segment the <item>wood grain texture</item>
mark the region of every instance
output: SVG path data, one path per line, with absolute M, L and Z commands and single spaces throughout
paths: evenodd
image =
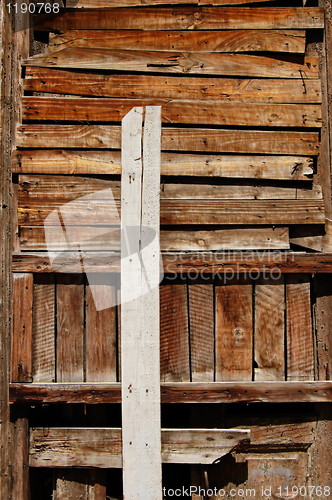
M 257 402 L 268 403 L 293 402 L 322 402 L 332 402 L 332 382 L 310 382 L 306 381 L 298 382 L 291 381 L 283 382 L 256 382 L 223 382 L 203 383 L 189 382 L 161 383 L 161 391 L 162 403 L 234 403 L 238 402 L 251 403 Z M 107 384 L 19 384 L 10 384 L 10 399 L 12 403 L 28 404 L 45 403 L 64 403 L 108 404 L 121 402 L 121 383 Z
M 113 0 L 112 5 L 109 4 L 108 0 L 67 0 L 68 3 L 66 4 L 68 8 L 104 8 L 117 7 L 130 6 L 153 5 L 165 5 L 165 0 Z M 191 5 L 195 4 L 202 5 L 238 5 L 250 3 L 258 3 L 264 1 L 275 1 L 273 0 L 170 0 L 167 4 L 187 4 L 187 3 Z
M 305 53 L 305 31 L 300 30 L 296 31 L 289 30 L 285 31 L 271 30 L 232 30 L 211 32 L 207 31 L 148 31 L 144 32 L 136 30 L 130 31 L 108 30 L 107 32 L 90 30 L 84 31 L 70 30 L 50 37 L 49 51 L 53 52 L 57 50 L 69 47 L 79 47 L 92 48 L 90 47 L 134 50 L 164 50 L 169 51 L 176 50 L 204 52 L 240 52 L 263 51 L 294 53 Z
M 32 319 L 33 297 L 33 274 L 14 274 L 13 281 L 13 302 L 15 306 L 13 313 L 13 326 L 11 352 L 11 380 L 14 382 L 32 382 Z
M 166 284 L 160 287 L 160 353 L 161 375 L 161 381 L 178 382 L 190 380 L 189 347 L 188 317 L 187 298 L 187 287 L 186 283 Z
M 55 357 L 56 359 L 55 346 L 56 342 L 55 337 L 55 279 L 53 275 L 34 275 L 33 294 L 33 320 L 32 343 L 32 368 L 33 382 L 38 383 L 55 382 Z
M 213 382 L 214 378 L 214 310 L 213 303 L 214 289 L 213 284 L 202 284 L 189 281 L 188 286 L 189 327 L 190 333 L 190 356 L 191 378 L 192 382 Z
M 284 277 L 277 279 L 263 279 L 255 284 L 255 304 L 254 308 L 255 312 L 254 347 L 254 358 L 257 365 L 254 370 L 254 376 L 255 380 L 263 381 L 274 380 L 285 380 L 285 349 L 284 340 L 285 332 L 284 328 L 285 302 L 285 298 Z
M 70 498 L 84 500 L 88 500 L 88 485 L 86 481 L 87 477 L 84 471 L 72 470 L 62 470 L 56 471 L 56 478 L 55 482 L 56 490 L 56 500 L 67 500 Z
M 134 10 L 130 8 L 116 8 L 105 10 L 92 9 L 88 11 L 64 11 L 58 16 L 39 15 L 35 20 L 34 26 L 36 30 L 57 30 L 80 29 L 90 29 L 109 30 L 113 29 L 124 30 L 131 30 L 139 27 L 143 30 L 181 30 L 194 29 L 198 30 L 243 29 L 324 29 L 324 16 L 323 9 L 317 8 L 277 8 L 271 7 L 265 8 L 257 7 L 253 9 L 249 7 L 225 7 L 221 10 L 217 7 L 175 7 L 158 7 L 158 16 L 154 7 L 142 7 Z
M 85 96 L 152 99 L 190 99 L 213 100 L 220 102 L 255 103 L 294 103 L 317 104 L 321 103 L 321 80 L 305 80 L 305 88 L 302 79 L 217 78 L 180 76 L 141 75 L 124 75 L 112 74 L 104 75 L 95 73 L 60 70 L 53 68 L 31 67 L 27 65 L 25 76 L 25 90 L 35 92 L 66 94 Z M 139 31 L 139 40 L 145 34 Z
M 296 156 L 266 156 L 202 155 L 167 153 L 161 153 L 161 175 L 166 176 L 215 177 L 230 178 L 297 180 L 310 180 L 313 175 L 313 158 Z M 121 174 L 121 166 L 120 151 L 82 151 L 55 149 L 51 150 L 14 150 L 12 168 L 14 173 L 45 174 L 84 174 Z
M 117 368 L 116 353 L 116 316 L 115 305 L 110 308 L 110 302 L 115 303 L 115 295 L 116 291 L 115 287 L 106 284 L 102 284 L 103 280 L 99 280 L 101 284 L 93 284 L 91 276 L 87 276 L 91 282 L 86 288 L 86 321 L 86 378 L 87 382 L 111 382 L 116 381 Z
M 253 335 L 252 312 L 252 283 L 243 278 L 235 279 L 228 277 L 230 282 L 223 284 L 225 279 L 215 285 L 215 319 L 216 323 L 215 342 L 215 381 L 252 381 L 252 355 Z
M 176 123 L 200 125 L 211 125 L 269 127 L 300 127 L 321 128 L 321 114 L 319 105 L 281 104 L 252 104 L 218 103 L 211 101 L 148 100 L 108 99 L 69 98 L 25 97 L 22 103 L 24 120 L 45 121 L 54 120 L 58 121 L 83 122 L 120 122 L 125 115 L 134 107 L 147 106 L 162 106 L 162 123 Z
M 316 302 L 314 306 L 315 336 L 316 342 L 316 355 L 318 359 L 316 370 L 316 379 L 324 381 L 325 380 L 332 380 L 332 363 L 331 354 L 332 352 L 330 332 L 332 327 L 332 320 L 330 312 L 327 315 L 327 311 L 331 311 L 332 299 L 332 287 L 331 282 L 326 275 L 317 275 L 313 277 L 314 291 Z
M 232 53 L 233 54 L 171 51 L 155 51 L 69 47 L 52 53 L 34 56 L 25 61 L 27 66 L 79 69 L 108 70 L 130 72 L 134 71 L 145 72 L 179 74 L 218 75 L 243 77 L 276 78 L 298 78 L 302 80 L 311 79 L 317 80 L 319 76 L 318 70 L 319 62 L 318 57 L 293 58 L 287 55 L 281 58 Z
M 286 298 L 287 330 L 287 380 L 314 380 L 314 347 L 311 312 L 310 283 L 310 277 L 304 274 L 300 276 L 290 276 L 286 277 Z
M 269 227 L 257 228 L 230 228 L 216 229 L 209 231 L 186 231 L 162 230 L 160 234 L 160 247 L 162 251 L 184 251 L 232 250 L 289 249 L 289 229 L 285 227 L 273 228 Z M 77 248 L 80 243 L 81 250 L 87 251 L 120 251 L 120 232 L 113 230 L 105 233 L 105 238 L 100 239 L 100 232 L 95 226 L 82 227 L 71 227 L 70 233 L 73 246 Z M 63 240 L 59 241 L 57 229 L 52 236 L 51 227 L 48 228 L 49 241 L 46 246 L 44 227 L 35 226 L 30 227 L 22 226 L 20 230 L 20 242 L 22 251 L 65 251 L 68 247 L 63 245 Z
M 162 129 L 162 141 L 161 146 L 163 151 L 187 151 L 192 152 L 193 144 L 196 152 L 204 152 L 262 154 L 297 155 L 314 156 L 319 155 L 319 136 L 318 132 L 272 131 L 230 130 L 175 128 L 166 128 Z M 83 148 L 120 149 L 120 139 L 121 131 L 119 126 L 87 125 L 41 125 L 21 125 L 17 131 L 17 146 L 21 148 L 32 148 L 36 149 L 47 148 Z
M 83 367 L 83 337 L 84 303 L 84 285 L 83 276 L 73 276 L 62 274 L 57 276 L 56 285 L 57 330 L 57 340 L 56 379 L 59 382 L 83 382 L 84 378 Z
M 121 468 L 122 461 L 121 444 L 121 429 L 117 428 L 48 428 L 47 436 L 42 428 L 32 428 L 30 432 L 30 454 L 29 461 L 31 467 L 62 467 L 87 467 L 110 468 Z M 228 453 L 240 443 L 248 443 L 250 438 L 250 431 L 229 429 L 225 430 L 215 429 L 163 429 L 161 434 L 163 463 L 210 463 Z
M 28 420 L 25 418 L 18 418 L 11 426 L 11 476 L 12 480 L 11 499 L 14 500 L 29 500 L 29 441 L 29 437 Z

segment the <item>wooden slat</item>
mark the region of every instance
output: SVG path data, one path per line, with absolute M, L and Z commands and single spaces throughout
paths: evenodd
M 60 275 L 57 276 L 56 294 L 57 310 L 57 345 L 56 376 L 58 382 L 83 382 L 83 331 L 84 309 L 84 284 L 82 276 Z
M 165 5 L 165 0 L 113 0 L 111 6 L 108 0 L 67 0 L 66 6 L 69 8 L 104 8 L 117 7 L 130 6 L 153 5 Z M 258 3 L 264 1 L 275 1 L 273 0 L 170 0 L 166 3 L 171 4 L 191 4 L 205 5 L 203 4 L 212 5 L 232 5 L 252 3 Z
M 221 156 L 165 153 L 161 153 L 161 175 L 166 176 L 187 176 L 194 177 L 199 176 L 229 178 L 241 178 L 295 180 L 309 180 L 313 174 L 313 158 L 296 156 L 237 156 L 227 155 Z M 14 151 L 12 168 L 14 173 L 25 173 L 34 174 L 38 173 L 53 174 L 121 174 L 121 168 L 120 151 L 87 151 L 60 150 L 18 150 Z
M 238 279 L 229 279 L 228 283 L 223 284 L 225 280 L 220 281 L 215 288 L 215 318 L 216 323 L 215 338 L 215 357 L 216 361 L 215 372 L 215 377 L 216 381 L 252 381 L 252 356 L 253 334 L 252 311 L 252 282 L 242 277 Z
M 32 318 L 33 296 L 33 274 L 14 274 L 13 281 L 13 302 L 15 306 L 13 310 L 13 326 L 11 350 L 11 380 L 14 382 L 32 382 Z
M 32 347 L 32 366 L 33 382 L 38 383 L 55 382 L 55 360 L 56 356 L 55 349 L 55 281 L 54 276 L 50 275 L 34 275 L 33 296 L 33 324 Z
M 25 90 L 35 92 L 66 94 L 120 98 L 175 99 L 190 99 L 213 100 L 220 102 L 263 103 L 293 103 L 318 104 L 322 102 L 320 80 L 305 80 L 305 93 L 302 79 L 278 79 L 214 78 L 192 77 L 149 75 L 122 75 L 114 74 L 104 75 L 96 73 L 79 72 L 27 66 L 25 76 Z M 145 34 L 139 31 L 139 40 Z
M 30 454 L 29 461 L 31 467 L 83 467 L 122 468 L 121 435 L 121 429 L 117 428 L 48 428 L 46 434 L 44 428 L 31 428 L 30 433 Z M 164 463 L 210 463 L 228 453 L 241 443 L 248 443 L 250 438 L 250 432 L 246 430 L 240 430 L 228 429 L 224 430 L 214 429 L 163 429 L 161 434 L 162 446 L 162 459 Z
M 24 120 L 30 120 L 47 121 L 51 118 L 56 121 L 103 122 L 119 122 L 134 107 L 151 105 L 162 106 L 162 123 L 175 123 L 203 125 L 246 126 L 269 127 L 307 127 L 314 128 L 321 127 L 321 114 L 319 105 L 279 104 L 251 104 L 219 103 L 207 101 L 134 100 L 122 99 L 116 99 L 60 98 L 56 99 L 44 97 L 24 97 L 22 103 Z
M 179 30 L 196 29 L 200 30 L 223 29 L 308 29 L 312 28 L 319 29 L 324 29 L 324 16 L 323 9 L 317 8 L 276 8 L 270 7 L 266 8 L 230 7 L 221 8 L 215 7 L 170 7 L 158 7 L 158 16 L 154 7 L 143 7 L 134 9 L 126 8 L 116 8 L 105 10 L 92 9 L 88 11 L 63 11 L 61 16 L 40 15 L 35 17 L 34 24 L 35 30 L 57 30 L 80 29 L 103 29 L 107 30 L 114 29 L 135 29 L 138 25 L 143 30 Z
M 163 264 L 164 272 L 169 274 L 186 273 L 196 270 L 201 273 L 208 274 L 238 273 L 245 274 L 252 269 L 264 272 L 270 272 L 272 278 L 282 273 L 332 273 L 332 254 L 328 253 L 278 252 L 271 251 L 255 252 L 246 252 L 240 253 L 231 251 L 226 252 L 209 253 L 201 252 L 177 252 L 163 253 Z M 94 272 L 109 273 L 120 272 L 119 261 L 119 254 L 115 253 L 80 253 L 70 252 L 62 253 L 58 260 L 57 265 L 50 263 L 48 254 L 44 252 L 35 253 L 27 252 L 13 253 L 12 272 L 19 273 L 25 272 L 42 273 L 59 272 L 82 273 L 80 256 L 88 266 L 93 266 Z
M 165 284 L 160 287 L 160 349 L 161 381 L 190 381 L 189 346 L 188 317 L 187 298 L 187 286 L 185 282 L 174 284 Z
M 115 295 L 116 291 L 115 286 L 104 284 L 102 278 L 99 285 L 90 282 L 86 289 L 86 341 L 86 380 L 89 382 L 111 382 L 116 381 L 117 368 L 116 357 L 116 326 Z M 110 302 L 113 302 L 114 306 L 109 306 Z M 88 279 L 92 281 L 89 274 Z
M 67 500 L 70 498 L 76 498 L 82 500 L 88 500 L 88 487 L 86 481 L 86 475 L 84 471 L 72 470 L 60 470 L 56 471 L 56 477 L 55 481 L 56 491 L 56 500 Z
M 192 151 L 194 145 L 196 152 L 204 152 L 262 154 L 299 155 L 316 156 L 319 152 L 319 136 L 318 132 L 272 131 L 228 130 L 177 128 L 163 128 L 162 133 L 162 151 Z M 83 125 L 23 125 L 17 128 L 17 146 L 21 148 L 83 148 L 120 149 L 120 139 L 121 131 L 119 126 Z
M 285 382 L 257 382 L 227 382 L 197 383 L 193 382 L 161 383 L 161 390 L 162 403 L 228 403 L 241 402 L 248 403 L 261 402 L 269 403 L 292 402 L 332 402 L 332 382 L 310 382 L 306 381 L 298 382 L 291 381 Z M 109 384 L 20 384 L 10 384 L 10 402 L 24 404 L 49 403 L 68 403 L 105 404 L 121 402 L 121 383 Z
M 301 78 L 301 80 L 312 79 L 319 79 L 318 71 L 319 61 L 316 56 L 294 59 L 285 55 L 283 59 L 244 54 L 235 54 L 168 51 L 154 51 L 69 47 L 58 51 L 54 53 L 38 55 L 28 59 L 25 64 L 29 66 L 78 69 L 111 70 L 130 72 L 135 71 L 146 72 L 180 74 L 217 75 L 267 78 Z
M 169 31 L 165 32 L 159 31 L 150 31 L 144 32 L 136 30 L 129 31 L 110 30 L 106 32 L 86 30 L 88 31 L 67 31 L 58 35 L 51 36 L 48 47 L 51 52 L 68 47 L 103 48 L 134 50 L 163 50 L 170 51 L 175 50 L 205 52 L 242 52 L 263 51 L 301 53 L 305 53 L 305 31 L 251 30 L 232 30 L 211 32 L 207 31 Z
M 290 276 L 286 278 L 287 336 L 287 380 L 314 380 L 314 357 L 313 336 L 311 312 L 310 285 L 310 277 L 304 274 L 300 276 Z
M 17 418 L 15 423 L 11 424 L 11 442 L 10 440 L 11 448 L 11 478 L 12 482 L 11 497 L 12 500 L 29 500 L 29 437 L 28 420 L 25 418 Z
M 214 289 L 212 283 L 208 284 L 197 283 L 189 281 L 188 290 L 189 323 L 190 339 L 190 356 L 191 378 L 192 382 L 213 382 L 214 378 L 214 311 L 213 302 Z
M 279 279 L 263 278 L 255 285 L 255 304 L 254 308 L 255 312 L 254 347 L 254 358 L 256 365 L 254 371 L 254 376 L 255 380 L 265 381 L 272 380 L 285 380 L 285 352 L 284 339 L 285 333 L 284 329 L 285 299 L 284 279 L 283 276 Z

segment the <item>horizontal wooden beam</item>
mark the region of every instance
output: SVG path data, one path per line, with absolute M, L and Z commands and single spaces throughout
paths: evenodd
M 29 443 L 29 466 L 34 467 L 81 467 L 122 468 L 122 447 L 121 428 L 31 428 Z M 169 463 L 210 464 L 241 445 L 249 445 L 250 431 L 246 430 L 230 429 L 161 429 L 162 463 Z
M 75 122 L 120 122 L 133 107 L 150 106 L 162 106 L 162 123 L 182 124 L 266 127 L 277 127 L 320 128 L 322 123 L 320 106 L 311 104 L 255 104 L 221 103 L 213 101 L 152 99 L 121 99 L 71 98 L 25 97 L 22 101 L 22 116 L 23 120 L 47 121 L 51 120 Z
M 311 157 L 293 156 L 250 156 L 185 154 L 169 153 L 161 153 L 161 175 L 168 176 L 213 177 L 228 178 L 269 179 L 307 181 L 313 177 L 313 161 Z M 24 173 L 35 174 L 39 173 L 52 174 L 104 174 L 121 175 L 121 151 L 68 150 L 55 149 L 51 150 L 14 150 L 12 169 L 13 173 Z
M 143 30 L 184 30 L 191 29 L 202 30 L 239 29 L 324 29 L 324 10 L 320 8 L 288 8 L 258 7 L 254 9 L 246 7 L 225 7 L 221 9 L 217 7 L 182 7 L 158 7 L 158 16 L 154 7 L 143 7 L 134 9 L 128 8 L 113 8 L 105 10 L 93 9 L 86 11 L 71 11 L 61 10 L 58 16 L 40 15 L 34 17 L 34 30 L 53 30 L 86 29 L 87 25 L 91 29 L 103 30 L 118 29 L 132 30 L 139 26 Z
M 151 5 L 165 5 L 165 0 L 112 0 L 111 5 L 108 0 L 67 0 L 66 4 L 67 8 L 99 8 L 122 7 L 134 6 Z M 268 1 L 275 1 L 273 0 L 168 0 L 167 4 L 187 4 L 194 5 L 192 4 L 203 5 L 232 5 L 263 2 Z
M 134 30 L 128 31 L 110 30 L 106 31 L 90 30 L 69 30 L 62 33 L 50 36 L 49 51 L 53 52 L 66 47 L 104 48 L 134 50 L 161 50 L 171 51 L 178 50 L 185 51 L 230 53 L 239 52 L 254 52 L 265 51 L 292 53 L 305 53 L 306 32 L 302 30 L 236 30 L 214 31 L 148 31 Z
M 108 74 L 106 79 L 103 74 L 62 70 L 54 68 L 47 68 L 27 66 L 24 81 L 26 91 L 33 92 L 53 93 L 71 95 L 120 98 L 175 99 L 196 99 L 217 101 L 221 103 L 233 102 L 242 103 L 291 103 L 318 104 L 322 102 L 321 87 L 320 80 L 305 79 L 305 93 L 302 79 L 278 79 L 268 78 L 264 79 L 234 78 L 216 78 L 181 76 L 167 76 L 143 74 L 138 75 Z M 139 40 L 144 35 L 139 32 Z
M 202 383 L 191 382 L 165 383 L 161 383 L 161 403 L 232 403 L 236 402 L 255 403 L 297 402 L 332 402 L 332 381 L 290 382 L 258 382 L 224 382 Z M 121 383 L 103 384 L 71 384 L 67 383 L 37 384 L 27 383 L 29 384 L 10 384 L 10 403 L 30 404 L 73 403 L 99 404 L 104 403 L 121 403 Z

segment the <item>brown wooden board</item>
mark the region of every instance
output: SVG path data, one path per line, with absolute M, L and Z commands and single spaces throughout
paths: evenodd
M 326 314 L 326 311 L 332 311 L 332 284 L 327 275 L 316 275 L 313 280 L 314 284 L 314 290 L 316 301 L 314 308 L 315 333 L 317 345 L 316 348 L 316 354 L 318 358 L 318 362 L 316 368 L 317 380 L 332 380 L 332 361 L 331 356 L 332 350 L 330 332 L 332 328 L 332 319 L 330 314 Z
M 298 53 L 305 53 L 306 31 L 278 30 L 248 30 L 206 31 L 147 31 L 143 32 L 139 30 L 127 31 L 112 30 L 104 31 L 82 31 L 68 30 L 63 33 L 50 36 L 49 50 L 53 52 L 66 47 L 105 48 L 135 50 L 165 50 L 169 51 L 176 50 L 204 52 L 241 52 L 264 51 Z
M 319 155 L 319 134 L 315 132 L 243 130 L 231 130 L 176 128 L 167 127 L 162 130 L 162 151 L 192 151 L 194 146 L 195 151 L 200 152 L 263 154 L 296 155 L 315 156 Z M 120 142 L 121 130 L 119 126 L 85 125 L 41 125 L 21 125 L 17 131 L 17 146 L 21 148 L 85 148 L 91 149 L 95 148 L 120 149 Z
M 274 79 L 222 78 L 167 76 L 153 75 L 105 74 L 61 70 L 52 68 L 31 67 L 27 65 L 25 76 L 25 90 L 35 92 L 66 94 L 120 98 L 175 99 L 189 99 L 214 100 L 220 102 L 257 103 L 294 103 L 317 104 L 321 103 L 321 80 L 305 80 L 305 88 L 302 79 Z M 140 40 L 143 35 L 140 31 Z
M 137 29 L 138 25 L 143 30 L 179 30 L 196 29 L 200 30 L 209 29 L 281 29 L 324 29 L 324 16 L 323 9 L 315 8 L 275 8 L 271 7 L 265 8 L 257 7 L 253 9 L 249 7 L 226 7 L 221 9 L 217 7 L 158 7 L 158 15 L 156 15 L 156 9 L 152 7 L 142 7 L 134 10 L 130 8 L 116 8 L 104 10 L 90 9 L 86 11 L 62 11 L 59 16 L 38 15 L 34 20 L 34 29 L 39 30 L 47 30 L 90 29 L 101 29 L 108 30 L 112 29 L 127 30 Z
M 28 420 L 25 418 L 17 418 L 11 426 L 11 477 L 12 481 L 11 498 L 13 500 L 29 500 L 30 497 L 29 492 L 29 437 Z
M 56 359 L 55 346 L 56 342 L 55 335 L 55 279 L 54 275 L 34 275 L 33 294 L 33 318 L 32 341 L 32 370 L 33 382 L 38 383 L 55 382 L 55 357 Z
M 213 382 L 214 378 L 214 290 L 213 283 L 209 283 L 189 281 L 188 286 L 189 327 L 190 329 L 190 356 L 191 378 L 192 382 Z
M 162 106 L 162 123 L 176 123 L 202 125 L 245 126 L 262 127 L 298 127 L 321 128 L 321 114 L 319 105 L 281 104 L 246 104 L 224 103 L 220 104 L 212 101 L 147 100 L 70 98 L 25 97 L 22 104 L 23 108 L 23 119 L 27 121 L 31 120 L 46 121 L 51 119 L 56 121 L 103 122 L 120 122 L 133 107 L 146 106 Z
M 270 380 L 285 380 L 285 350 L 284 339 L 285 333 L 284 329 L 285 299 L 284 278 L 283 276 L 278 279 L 262 279 L 256 283 L 254 289 L 255 303 L 254 307 L 255 313 L 254 342 L 254 357 L 255 363 L 254 376 L 255 380 L 265 381 Z
M 299 78 L 304 81 L 311 79 L 317 80 L 319 76 L 319 61 L 318 57 L 293 58 L 286 55 L 282 58 L 232 53 L 233 54 L 172 51 L 156 51 L 86 48 L 75 47 L 63 49 L 49 54 L 44 54 L 32 57 L 24 63 L 29 66 L 61 68 L 122 71 L 127 72 L 138 71 L 136 72 L 181 74 L 216 75 L 246 77 L 273 78 Z
M 303 181 L 310 180 L 313 175 L 313 161 L 311 157 L 291 156 L 266 156 L 202 155 L 167 153 L 161 153 L 161 175 L 166 176 L 214 177 L 227 178 L 298 180 Z M 121 151 L 67 150 L 15 150 L 13 156 L 13 172 L 34 174 L 38 173 L 51 174 L 114 174 L 121 175 Z
M 314 345 L 311 313 L 310 278 L 308 275 L 304 274 L 300 276 L 286 276 L 286 304 L 287 326 L 287 380 L 314 380 Z
M 190 380 L 189 343 L 188 318 L 187 295 L 187 287 L 186 282 L 174 284 L 165 284 L 160 287 L 160 363 L 161 381 L 176 381 L 178 382 Z
M 14 274 L 13 281 L 13 302 L 15 305 L 13 312 L 13 326 L 11 352 L 11 380 L 14 382 L 32 382 L 32 319 L 33 297 L 33 274 Z
M 216 283 L 215 294 L 215 381 L 252 381 L 252 356 L 253 334 L 252 311 L 252 285 L 250 281 L 242 277 L 237 279 L 228 275 L 228 282 L 224 283 L 227 279 L 227 274 L 224 279 Z
M 84 354 L 83 350 L 84 298 L 84 285 L 83 276 L 73 276 L 62 274 L 58 274 L 56 282 L 56 298 L 57 320 L 57 339 L 56 380 L 59 382 L 83 382 L 84 378 L 83 365 L 83 358 Z
M 117 7 L 130 6 L 153 5 L 165 5 L 165 0 L 113 0 L 112 5 L 106 0 L 67 0 L 66 4 L 67 8 L 104 8 Z M 264 1 L 275 1 L 273 0 L 171 0 L 166 3 L 171 4 L 191 4 L 206 5 L 232 5 L 252 3 L 258 3 Z

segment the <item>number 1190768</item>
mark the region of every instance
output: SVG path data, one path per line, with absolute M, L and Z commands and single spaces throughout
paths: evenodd
M 29 3 L 31 4 L 23 3 L 18 3 L 12 4 L 8 3 L 6 6 L 10 14 L 12 10 L 12 12 L 17 13 L 22 13 L 39 14 L 44 13 L 48 14 L 53 13 L 59 13 L 60 9 L 60 4 L 56 3 L 53 4 L 49 3 L 35 2 L 37 3 Z

